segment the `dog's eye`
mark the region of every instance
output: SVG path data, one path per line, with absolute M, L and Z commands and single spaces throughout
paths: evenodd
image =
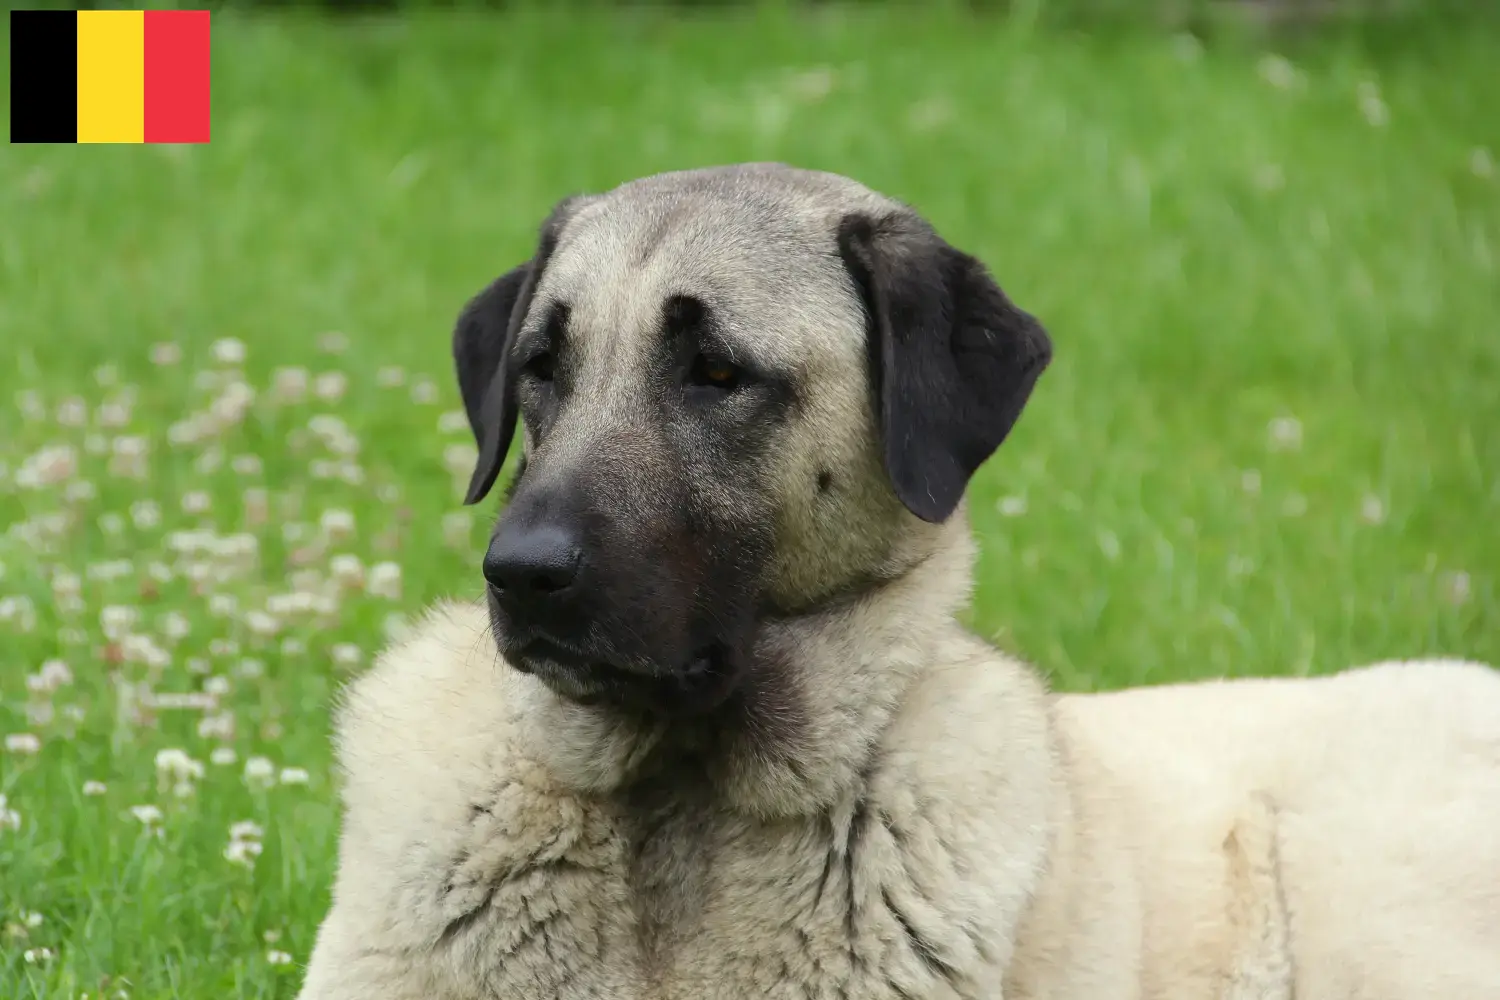
M 549 352 L 542 352 L 529 360 L 524 367 L 525 371 L 533 377 L 542 382 L 551 382 L 554 377 L 554 356 Z
M 743 371 L 728 360 L 700 353 L 694 359 L 688 373 L 689 383 L 694 386 L 728 391 L 737 387 L 743 379 Z

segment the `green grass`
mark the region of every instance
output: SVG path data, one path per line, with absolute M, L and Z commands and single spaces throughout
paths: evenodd
M 657 170 L 764 157 L 849 173 L 919 206 L 952 241 L 984 257 L 1014 297 L 1048 323 L 1058 352 L 1019 428 L 973 488 L 972 519 L 984 545 L 973 622 L 1073 690 L 1194 677 L 1327 671 L 1376 658 L 1442 653 L 1500 660 L 1500 167 L 1500 87 L 1492 62 L 1500 30 L 1481 22 L 1381 35 L 1308 37 L 1285 49 L 1293 80 L 1258 47 L 1133 33 L 1106 40 L 951 17 L 831 12 L 804 18 L 457 16 L 400 21 L 216 20 L 214 143 L 206 147 L 8 147 L 0 161 L 0 593 L 0 789 L 20 829 L 0 828 L 0 997 L 292 997 L 326 903 L 337 829 L 327 739 L 329 698 L 352 668 L 333 662 L 336 644 L 357 643 L 366 662 L 382 642 L 387 616 L 446 594 L 475 594 L 483 516 L 466 528 L 445 452 L 468 449 L 448 371 L 447 330 L 466 296 L 529 253 L 536 225 L 556 198 Z M 352 590 L 266 639 L 246 614 L 277 593 L 321 589 L 336 552 L 401 565 L 405 592 L 395 600 Z M 244 420 L 194 444 L 171 443 L 168 427 L 205 406 L 238 371 L 260 393 Z M 220 556 L 172 552 L 173 532 L 200 526 L 259 538 L 259 562 L 232 574 Z M 335 456 L 306 429 L 315 413 L 340 416 L 358 442 L 363 484 L 316 477 Z M 286 365 L 347 375 L 341 399 L 273 400 L 273 371 Z M 21 488 L 25 459 L 57 443 L 77 450 L 75 485 Z M 138 642 L 106 643 L 103 607 L 132 608 L 167 658 L 148 664 Z M 94 449 L 125 433 L 150 439 L 145 479 L 114 475 Z M 309 784 L 250 788 L 242 768 L 254 754 L 309 771 Z M 153 761 L 175 747 L 205 765 L 192 794 L 177 797 Z M 263 826 L 263 851 L 250 868 L 225 861 L 230 825 L 243 819 Z M 216 691 L 217 709 L 141 708 L 140 691 Z M 319 517 L 330 508 L 354 514 L 353 540 L 320 542 Z M 29 691 L 27 678 L 58 657 L 74 678 L 51 692 Z M 214 360 L 218 338 L 243 342 L 244 364 Z M 161 808 L 160 837 L 147 834 L 131 806 Z M 135 526 L 132 503 L 158 503 L 161 524 Z M 110 400 L 131 403 L 124 428 L 102 427 Z M 153 364 L 156 343 L 180 344 L 180 364 Z M 268 491 L 268 520 L 259 524 L 247 488 Z M 319 346 L 328 330 L 347 335 L 342 354 Z M 208 511 L 182 510 L 193 490 L 207 493 Z M 236 764 L 209 763 L 214 747 L 232 747 Z M 421 377 L 435 384 L 435 400 L 413 400 Z M 92 426 L 68 425 L 75 396 Z M 205 716 L 234 732 L 199 734 Z

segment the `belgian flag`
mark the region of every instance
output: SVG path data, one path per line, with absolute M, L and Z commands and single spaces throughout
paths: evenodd
M 12 10 L 10 22 L 11 143 L 207 143 L 210 137 L 210 16 L 208 11 L 162 10 Z

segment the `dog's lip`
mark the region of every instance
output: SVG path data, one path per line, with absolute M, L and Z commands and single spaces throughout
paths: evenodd
M 507 658 L 524 672 L 532 674 L 569 699 L 585 704 L 618 702 L 624 704 L 636 703 L 649 690 L 658 693 L 676 692 L 670 700 L 690 704 L 714 705 L 727 695 L 726 675 L 727 653 L 720 644 L 705 646 L 696 651 L 679 670 L 649 673 L 627 668 L 585 652 L 572 645 L 546 635 L 532 633 L 507 652 Z
M 585 672 L 611 673 L 630 676 L 632 672 L 576 646 L 541 633 L 532 633 L 514 647 L 512 657 L 530 663 L 544 661 L 572 671 Z

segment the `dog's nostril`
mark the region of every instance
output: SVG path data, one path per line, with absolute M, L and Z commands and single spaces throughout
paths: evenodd
M 517 529 L 502 528 L 491 541 L 483 562 L 483 575 L 491 586 L 514 597 L 546 597 L 567 589 L 576 581 L 581 560 L 581 549 L 571 532 L 558 526 L 545 525 L 540 527 Z

